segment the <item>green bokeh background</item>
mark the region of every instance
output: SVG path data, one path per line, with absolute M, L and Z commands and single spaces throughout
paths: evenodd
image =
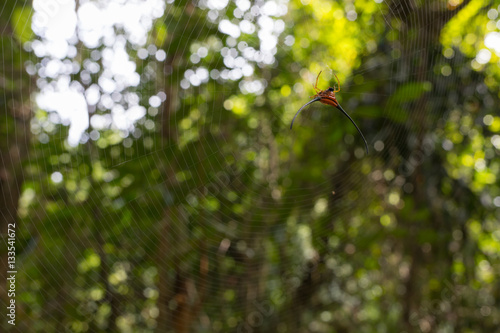
M 32 3 L 9 0 L 0 10 L 1 53 L 0 80 L 0 228 L 4 236 L 10 223 L 16 223 L 16 326 L 9 325 L 2 314 L 2 329 L 14 332 L 498 332 L 500 325 L 500 172 L 499 55 L 484 46 L 486 35 L 499 31 L 499 0 L 356 1 L 290 0 L 282 20 L 286 28 L 278 39 L 274 64 L 255 64 L 252 78 L 264 84 L 261 94 L 243 93 L 240 81 L 218 79 L 184 89 L 181 85 L 186 70 L 202 66 L 209 70 L 224 70 L 224 48 L 240 44 L 259 49 L 258 30 L 234 39 L 220 32 L 201 2 L 168 1 L 165 12 L 148 34 L 148 43 L 166 51 L 166 60 L 140 59 L 131 44 L 127 48 L 142 82 L 135 90 L 146 107 L 150 96 L 163 90 L 168 98 L 137 123 L 135 134 L 124 138 L 114 129 L 100 131 L 99 138 L 72 148 L 67 142 L 68 127 L 50 121 L 50 112 L 36 106 L 37 76 L 27 75 L 26 66 L 42 62 L 23 45 L 39 38 L 31 32 Z M 318 87 L 333 85 L 337 74 L 342 88 L 336 98 L 363 130 L 371 148 L 368 156 L 354 127 L 338 110 L 315 102 L 300 114 L 291 132 L 288 127 L 295 112 L 315 93 L 311 85 L 322 69 Z M 3 238 L 0 274 L 4 281 L 7 268 L 7 237 Z M 232 0 L 218 15 L 238 23 Z M 74 60 L 82 64 L 93 50 L 77 44 L 78 53 Z M 192 57 L 203 46 L 209 52 L 195 64 Z M 492 55 L 486 63 L 476 57 L 482 48 Z M 50 180 L 55 171 L 63 175 L 61 183 Z M 7 302 L 6 289 L 0 289 L 2 302 Z

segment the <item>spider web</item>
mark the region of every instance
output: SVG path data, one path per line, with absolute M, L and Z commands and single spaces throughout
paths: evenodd
M 66 42 L 67 54 L 58 58 L 50 51 L 61 51 L 44 29 L 20 46 L 2 40 L 5 74 L 16 65 L 5 49 L 25 54 L 24 68 L 30 75 L 21 81 L 17 99 L 30 107 L 29 132 L 7 133 L 8 145 L 25 148 L 19 177 L 7 193 L 21 190 L 17 217 L 2 212 L 3 219 L 16 219 L 17 319 L 19 330 L 65 331 L 180 332 L 267 332 L 348 330 L 352 326 L 365 330 L 398 328 L 429 330 L 447 312 L 422 304 L 417 309 L 403 299 L 414 291 L 406 289 L 411 259 L 403 241 L 412 242 L 414 225 L 398 230 L 407 234 L 402 242 L 394 241 L 397 216 L 405 204 L 401 197 L 421 198 L 418 168 L 425 168 L 438 144 L 434 130 L 444 127 L 450 103 L 435 102 L 433 95 L 463 103 L 447 87 L 464 85 L 457 74 L 445 81 L 437 78 L 444 65 L 439 32 L 457 13 L 452 9 L 460 3 L 379 2 L 313 3 L 309 1 L 148 1 L 78 1 L 76 12 L 72 1 L 38 1 L 33 12 L 25 6 L 33 19 L 42 14 L 49 18 L 45 24 L 71 25 L 64 13 L 74 15 L 74 33 L 59 42 Z M 338 74 L 342 90 L 335 95 L 366 135 L 371 152 L 366 156 L 362 140 L 351 123 L 335 109 L 316 103 L 301 112 L 291 132 L 288 128 L 294 113 L 315 93 L 311 86 L 320 70 L 324 70 L 318 87 L 333 85 Z M 50 94 L 43 105 L 38 98 L 45 90 L 56 93 L 63 86 L 74 91 L 63 104 Z M 20 10 L 7 14 L 21 32 L 29 29 L 31 23 Z M 337 38 L 328 23 L 338 28 L 341 21 L 346 31 L 356 24 L 355 38 L 337 29 L 339 43 L 334 46 L 324 37 Z M 84 25 L 83 8 L 104 21 L 100 29 Z M 380 308 L 390 303 L 389 316 L 407 318 L 384 321 Z M 81 134 L 72 144 L 69 126 L 79 125 Z M 446 60 L 446 67 L 462 66 L 457 57 Z M 101 37 L 87 43 L 84 36 L 103 31 Z M 86 102 L 81 110 L 67 105 L 77 105 L 77 97 Z M 442 296 L 440 302 L 452 304 L 452 297 Z M 72 117 L 83 110 L 88 120 Z M 326 19 L 319 6 L 335 17 Z M 452 283 L 447 289 L 453 294 L 458 287 Z M 426 241 L 420 253 L 428 253 Z M 371 12 L 371 24 L 364 14 Z M 409 310 L 419 314 L 410 318 Z

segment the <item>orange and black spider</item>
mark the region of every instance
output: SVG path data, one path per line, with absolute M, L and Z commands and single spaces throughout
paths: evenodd
M 345 114 L 354 125 L 362 137 L 364 141 L 367 153 L 368 153 L 368 147 L 367 142 L 363 134 L 354 121 L 342 108 L 339 104 L 335 96 L 335 92 L 340 92 L 340 83 L 338 77 L 334 74 L 337 79 L 338 83 L 338 90 L 331 87 L 325 90 L 321 90 L 317 88 L 319 77 L 322 72 L 321 70 L 316 78 L 316 83 L 313 87 L 317 93 L 316 95 L 309 97 L 313 99 L 301 107 L 296 114 L 293 119 L 290 128 L 291 130 L 295 119 L 302 109 L 311 104 L 317 101 L 324 104 L 333 106 L 337 108 Z

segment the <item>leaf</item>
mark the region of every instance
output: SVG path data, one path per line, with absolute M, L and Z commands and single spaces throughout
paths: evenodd
M 31 28 L 31 23 L 33 8 L 25 6 L 27 7 L 19 7 L 14 10 L 12 18 L 12 24 L 15 35 L 19 40 L 23 43 L 33 40 L 33 32 Z
M 386 107 L 387 112 L 386 116 L 392 120 L 398 122 L 405 122 L 408 114 L 404 108 L 404 103 L 410 102 L 414 100 L 419 98 L 424 92 L 430 91 L 432 86 L 430 82 L 410 82 L 399 87 L 389 99 L 388 99 Z
M 159 22 L 155 25 L 156 33 L 156 37 L 154 43 L 155 41 L 156 46 L 161 47 L 163 46 L 166 40 L 168 35 L 167 30 L 167 28 L 164 22 L 158 21 Z

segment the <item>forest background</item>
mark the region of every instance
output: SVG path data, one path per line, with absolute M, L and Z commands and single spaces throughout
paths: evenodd
M 500 0 L 357 0 L 353 1 L 301 0 L 166 0 L 34 0 L 14 0 L 0 4 L 0 229 L 3 241 L 0 251 L 2 331 L 22 332 L 498 332 L 500 325 L 500 117 L 499 112 Z M 321 70 L 318 88 L 333 86 L 338 75 L 342 89 L 336 97 L 367 137 L 370 151 L 367 155 L 357 129 L 335 108 L 316 103 L 303 110 L 290 131 L 292 115 L 315 94 L 312 85 Z M 16 273 L 15 297 L 9 296 L 6 280 L 14 256 Z M 9 325 L 6 308 L 12 298 L 16 300 L 16 326 Z

